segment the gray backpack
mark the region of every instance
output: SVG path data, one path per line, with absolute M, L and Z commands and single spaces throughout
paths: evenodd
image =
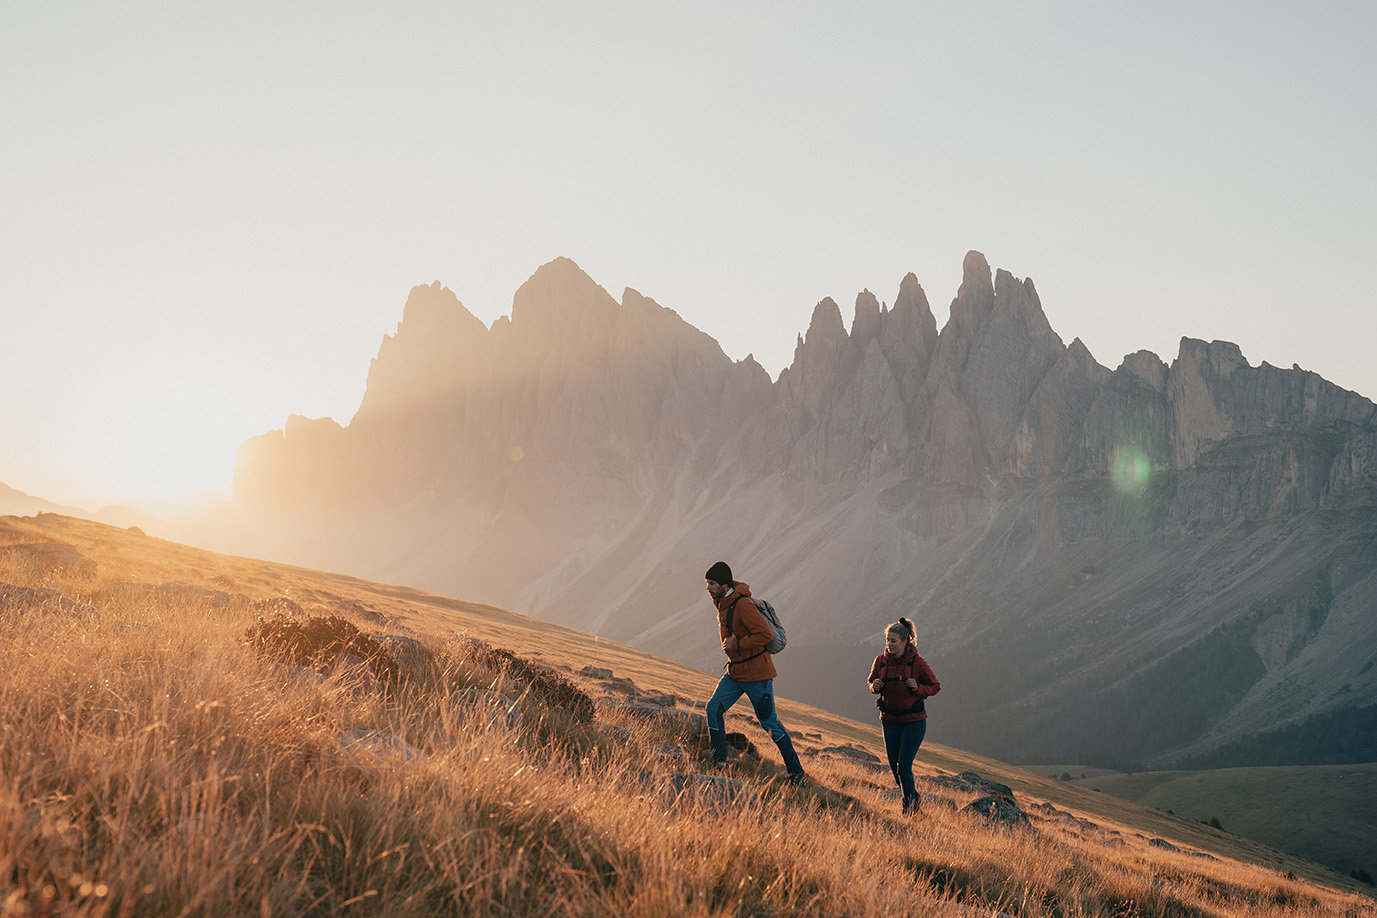
M 750 596 L 752 600 L 768 622 L 773 632 L 773 638 L 763 649 L 762 653 L 778 654 L 784 649 L 787 643 L 787 635 L 772 604 L 758 597 Z M 730 610 L 733 616 L 736 602 L 743 597 L 739 596 L 731 602 Z

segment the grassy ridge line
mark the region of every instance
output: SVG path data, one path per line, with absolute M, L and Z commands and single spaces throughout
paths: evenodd
M 717 678 L 622 645 L 490 606 L 440 597 L 409 588 L 380 585 L 348 576 L 211 553 L 81 520 L 47 515 L 34 519 L 0 519 L 0 543 L 53 539 L 69 543 L 103 568 L 118 572 L 120 578 L 153 582 L 180 580 L 211 589 L 225 589 L 226 581 L 270 595 L 294 595 L 306 602 L 330 596 L 365 600 L 417 630 L 430 635 L 474 634 L 550 664 L 578 668 L 590 663 L 632 678 L 642 687 L 705 700 Z M 1016 791 L 1098 819 L 1115 821 L 1129 831 L 1162 836 L 1227 857 L 1243 859 L 1331 884 L 1344 881 L 1318 865 L 1289 858 L 1258 845 L 1090 791 L 1050 780 L 994 760 L 934 744 L 925 747 L 919 760 L 931 769 L 952 772 L 972 769 L 1011 785 Z M 825 734 L 828 742 L 846 741 L 883 755 L 878 728 L 782 698 L 779 705 L 792 728 Z

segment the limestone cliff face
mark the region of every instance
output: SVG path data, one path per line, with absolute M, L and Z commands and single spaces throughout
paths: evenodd
M 941 331 L 916 277 L 904 276 L 892 306 L 863 290 L 847 324 L 835 300 L 819 301 L 790 364 L 774 383 L 754 360 L 732 361 L 712 339 L 634 289 L 617 301 L 566 258 L 542 266 L 516 293 L 511 314 L 487 328 L 439 283 L 415 288 L 369 370 L 367 393 L 349 426 L 297 418 L 241 448 L 234 505 L 254 527 L 236 548 L 513 607 L 707 666 L 717 658 L 712 628 L 705 628 L 700 571 L 721 556 L 791 617 L 790 650 L 777 661 L 793 695 L 861 715 L 854 684 L 882 625 L 905 613 L 921 623 L 926 656 L 947 668 L 938 726 L 947 739 L 1017 759 L 1160 761 L 1227 748 L 1248 732 L 1377 703 L 1377 527 L 1377 405 L 1303 370 L 1250 365 L 1235 344 L 1184 339 L 1170 364 L 1143 350 L 1109 370 L 1077 339 L 1066 345 L 1048 323 L 1035 288 L 972 251 Z M 1135 694 L 1162 683 L 1194 686 L 1177 706 L 1142 705 Z M 1305 701 L 1285 698 L 1281 686 L 1306 686 Z

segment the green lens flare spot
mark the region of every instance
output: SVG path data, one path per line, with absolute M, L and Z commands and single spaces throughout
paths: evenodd
M 1147 487 L 1151 474 L 1151 465 L 1146 455 L 1136 448 L 1127 447 L 1118 449 L 1114 457 L 1111 470 L 1115 488 L 1122 494 L 1135 495 L 1142 493 Z

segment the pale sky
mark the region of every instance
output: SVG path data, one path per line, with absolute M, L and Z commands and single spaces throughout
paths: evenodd
M 861 288 L 891 303 L 904 273 L 915 272 L 943 324 L 969 248 L 1036 284 L 1049 320 L 1067 343 L 1078 335 L 1107 367 L 1143 347 L 1171 362 L 1181 336 L 1237 341 L 1252 364 L 1299 365 L 1377 399 L 1377 304 L 1370 278 L 1377 259 L 1377 3 L 433 3 L 4 3 L 0 3 L 0 481 L 46 498 L 91 507 L 117 502 L 163 510 L 167 500 L 228 494 L 237 444 L 283 424 L 290 413 L 351 419 L 382 336 L 394 330 L 410 287 L 440 279 L 484 322 L 509 313 L 513 292 L 543 262 L 568 255 L 616 298 L 630 285 L 715 337 L 735 359 L 752 352 L 773 375 L 786 365 L 817 301 L 831 295 L 847 317 Z

